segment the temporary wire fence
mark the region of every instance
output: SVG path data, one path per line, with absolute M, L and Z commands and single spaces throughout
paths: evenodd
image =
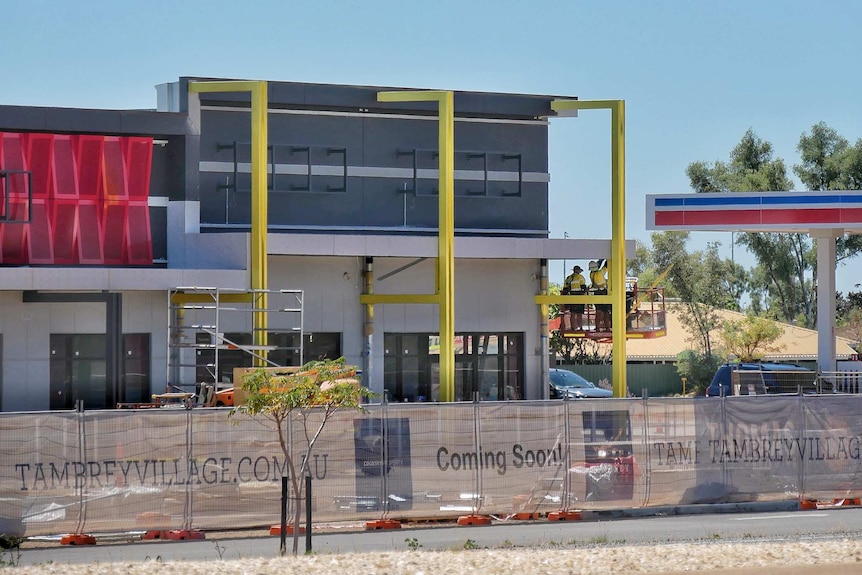
M 454 518 L 471 513 L 505 518 L 556 511 L 638 508 L 680 504 L 851 498 L 862 497 L 862 395 L 792 395 L 456 403 L 373 404 L 360 411 L 338 411 L 327 423 L 309 458 L 313 522 L 363 521 L 383 518 L 409 520 Z M 267 421 L 240 414 L 229 418 L 228 408 L 163 409 L 0 414 L 0 532 L 22 536 L 177 529 L 223 530 L 274 525 L 280 520 L 281 478 L 290 474 L 275 428 Z M 307 452 L 306 431 L 315 431 L 321 419 L 312 411 L 307 421 L 297 417 L 285 424 L 285 449 L 298 466 Z

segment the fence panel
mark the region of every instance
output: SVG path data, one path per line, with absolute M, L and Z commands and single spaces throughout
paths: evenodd
M 473 513 L 500 516 L 580 509 L 613 509 L 699 503 L 854 498 L 862 498 L 862 419 L 862 395 L 762 396 L 370 405 L 362 412 L 334 413 L 317 440 L 310 462 L 314 522 L 395 519 L 450 518 Z M 94 533 L 174 529 L 234 529 L 278 524 L 282 475 L 291 476 L 275 428 L 266 420 L 240 416 L 228 420 L 229 409 L 183 409 L 0 414 L 0 532 L 26 536 L 86 532 Z M 306 453 L 306 429 L 298 416 L 284 425 L 285 444 L 297 467 Z M 309 434 L 318 430 L 321 413 L 306 412 Z
M 824 500 L 843 498 L 862 498 L 862 449 L 862 420 L 859 416 L 861 403 L 858 396 L 823 395 L 804 399 L 798 438 L 792 445 L 787 446 L 788 454 L 800 462 L 801 468 L 800 479 L 802 496 L 807 499 Z

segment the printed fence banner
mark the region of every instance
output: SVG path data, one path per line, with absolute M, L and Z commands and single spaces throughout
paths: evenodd
M 825 500 L 862 497 L 862 419 L 862 397 L 854 395 L 727 397 L 370 405 L 363 411 L 338 412 L 327 421 L 308 458 L 313 522 L 448 518 L 474 513 L 503 517 L 521 513 L 632 508 L 680 504 L 809 499 Z M 315 409 L 287 421 L 280 433 L 269 420 L 242 415 L 230 417 L 228 408 L 167 409 L 0 414 L 0 533 L 28 536 L 70 533 L 99 533 L 178 529 L 234 529 L 278 524 L 283 476 L 300 492 L 300 501 L 289 499 L 290 518 L 296 505 L 305 510 L 304 478 L 296 476 L 322 416 Z

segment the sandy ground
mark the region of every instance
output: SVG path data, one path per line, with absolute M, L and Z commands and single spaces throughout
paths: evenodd
M 674 544 L 646 546 L 601 546 L 570 548 L 556 546 L 543 548 L 455 549 L 443 552 L 421 550 L 378 553 L 328 554 L 268 559 L 231 560 L 204 562 L 175 562 L 111 563 L 76 565 L 53 563 L 13 568 L 15 573 L 76 575 L 111 574 L 208 575 L 212 573 L 246 575 L 298 575 L 319 574 L 358 575 L 383 574 L 428 575 L 476 573 L 516 573 L 520 575 L 549 575 L 560 574 L 605 575 L 617 573 L 676 574 L 706 570 L 715 575 L 842 575 L 862 573 L 862 541 L 838 541 L 769 543 L 765 542 Z

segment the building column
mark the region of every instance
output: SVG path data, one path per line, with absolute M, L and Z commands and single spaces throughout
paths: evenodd
M 825 230 L 812 230 L 811 235 L 815 240 L 816 244 L 817 282 L 817 318 L 818 346 L 818 367 L 820 371 L 833 371 L 837 370 L 836 359 L 835 334 L 836 302 L 836 281 L 835 276 L 836 264 L 836 237 L 843 235 L 843 230 L 827 229 Z

